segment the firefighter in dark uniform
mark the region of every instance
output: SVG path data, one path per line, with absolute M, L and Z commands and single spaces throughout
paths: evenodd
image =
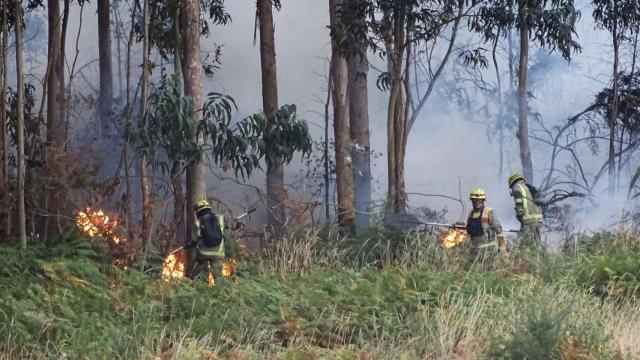
M 204 270 L 213 273 L 216 281 L 222 278 L 221 273 L 221 268 L 225 258 L 224 216 L 214 214 L 211 206 L 207 200 L 202 199 L 196 202 L 193 209 L 196 217 L 195 221 L 194 238 L 187 248 L 196 248 L 196 263 L 191 273 L 191 278 L 196 277 Z
M 470 200 L 472 201 L 473 207 L 468 217 L 466 226 L 469 237 L 470 243 L 469 259 L 470 263 L 484 263 L 489 259 L 496 247 L 496 244 L 500 243 L 504 244 L 504 239 L 501 226 L 493 210 L 489 207 L 485 206 L 486 194 L 483 189 L 477 188 L 470 193 Z M 500 246 L 500 251 L 503 251 L 503 246 Z

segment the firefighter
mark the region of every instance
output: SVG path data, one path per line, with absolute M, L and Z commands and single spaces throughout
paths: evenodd
M 504 239 L 501 226 L 493 210 L 489 207 L 485 206 L 486 194 L 483 189 L 477 188 L 470 193 L 470 197 L 473 207 L 468 217 L 466 226 L 468 234 L 470 238 L 470 246 L 469 259 L 471 263 L 484 263 L 488 258 L 490 254 L 490 248 L 495 246 L 495 242 L 498 241 L 500 251 L 504 251 Z
M 508 184 L 513 198 L 515 202 L 515 209 L 516 217 L 521 226 L 518 237 L 519 239 L 519 245 L 521 249 L 532 249 L 536 251 L 543 250 L 541 239 L 541 228 L 543 220 L 542 210 L 538 204 L 534 201 L 534 197 L 529 187 L 526 183 L 524 177 L 515 170 L 508 179 Z
M 211 206 L 207 200 L 203 199 L 197 201 L 193 208 L 195 215 L 195 227 L 194 238 L 186 248 L 196 248 L 196 262 L 191 273 L 192 278 L 198 276 L 202 271 L 204 267 L 208 272 L 212 272 L 216 281 L 222 278 L 221 273 L 221 268 L 225 258 L 224 216 L 214 214 Z

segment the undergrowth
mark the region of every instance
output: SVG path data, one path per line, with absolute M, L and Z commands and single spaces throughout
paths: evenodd
M 612 248 L 602 239 L 591 240 L 599 245 L 586 247 L 579 257 L 563 255 L 534 260 L 523 255 L 497 261 L 488 271 L 465 265 L 465 249 L 443 250 L 432 236 L 416 233 L 404 234 L 373 230 L 347 240 L 308 233 L 271 245 L 261 258 L 251 258 L 238 263 L 235 279 L 222 281 L 213 289 L 202 281 L 186 279 L 177 283 L 163 282 L 155 272 L 135 264 L 126 270 L 115 268 L 99 240 L 89 241 L 72 232 L 65 233 L 56 247 L 48 249 L 33 244 L 25 252 L 10 246 L 0 246 L 0 255 L 6 261 L 0 272 L 0 358 L 212 359 L 217 358 L 248 359 L 268 358 L 301 359 L 315 358 L 356 359 L 400 358 L 411 359 L 632 359 L 640 356 L 637 296 L 640 268 L 634 240 Z

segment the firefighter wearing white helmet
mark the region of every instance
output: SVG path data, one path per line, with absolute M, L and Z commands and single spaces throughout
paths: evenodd
M 467 230 L 470 240 L 470 246 L 469 259 L 471 263 L 484 263 L 489 257 L 491 253 L 491 248 L 495 248 L 496 240 L 503 240 L 497 242 L 504 244 L 501 226 L 495 214 L 494 210 L 487 206 L 485 206 L 486 194 L 483 189 L 477 188 L 470 193 L 470 199 L 473 205 L 473 208 L 470 213 L 467 220 Z M 499 250 L 504 250 L 502 245 Z
M 516 218 L 521 224 L 519 235 L 519 246 L 522 248 L 528 248 L 538 251 L 542 250 L 541 235 L 541 228 L 543 220 L 542 210 L 536 202 L 531 190 L 525 181 L 524 177 L 515 170 L 508 179 L 508 184 L 511 192 L 511 196 L 514 197 Z
M 218 215 L 214 214 L 211 206 L 207 200 L 203 199 L 197 201 L 193 208 L 196 218 L 194 223 L 195 227 L 194 238 L 187 248 L 197 248 L 197 254 L 196 263 L 191 273 L 191 277 L 196 277 L 205 269 L 213 273 L 216 280 L 221 279 L 220 272 L 222 264 L 225 258 L 225 238 L 224 231 L 225 227 L 223 215 Z

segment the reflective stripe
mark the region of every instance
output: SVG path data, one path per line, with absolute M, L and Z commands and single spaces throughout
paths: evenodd
M 521 200 L 523 209 L 523 221 L 532 220 L 542 220 L 543 218 L 542 214 L 536 213 L 532 213 L 530 206 L 529 200 L 532 200 L 530 194 L 529 190 L 524 183 L 522 182 L 515 184 L 523 198 L 516 199 L 516 203 L 518 203 L 518 200 Z
M 489 222 L 489 213 L 491 210 L 492 209 L 488 207 L 484 207 L 483 211 L 481 215 L 481 221 L 488 224 Z
M 218 247 L 211 248 L 203 247 L 198 246 L 198 251 L 201 255 L 208 256 L 225 257 L 225 251 L 224 247 L 225 243 L 223 238 L 223 240 Z

